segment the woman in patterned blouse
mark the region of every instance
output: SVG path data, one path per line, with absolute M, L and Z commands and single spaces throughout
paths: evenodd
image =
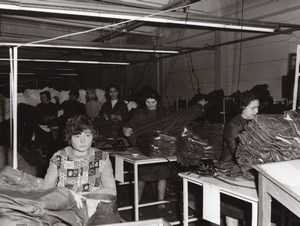
M 96 197 L 100 195 L 108 195 L 116 196 L 116 190 L 115 179 L 114 179 L 112 166 L 107 152 L 92 147 L 93 139 L 96 135 L 96 131 L 93 126 L 90 120 L 85 115 L 76 114 L 67 121 L 65 128 L 65 139 L 70 145 L 54 154 L 50 160 L 49 166 L 43 184 L 43 188 L 51 188 L 57 186 L 65 187 L 71 190 L 78 204 L 82 207 L 81 198 L 87 195 L 87 193 L 90 198 L 93 193 Z M 94 204 L 95 212 L 97 205 Z

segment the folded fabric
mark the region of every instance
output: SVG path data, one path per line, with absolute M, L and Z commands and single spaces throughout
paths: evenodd
M 38 178 L 36 177 L 21 171 L 13 168 L 7 165 L 4 168 L 0 173 L 0 185 L 12 186 L 12 189 L 19 189 L 23 191 L 23 192 L 28 191 L 36 190 L 40 188 L 41 188 L 43 180 L 42 178 Z
M 253 180 L 255 177 L 250 173 L 249 173 L 253 165 L 271 162 L 283 161 L 297 159 L 300 157 L 300 114 L 294 111 L 287 111 L 282 115 L 258 115 L 246 126 L 244 131 L 239 135 L 240 143 L 237 149 L 236 154 L 237 160 L 245 178 Z
M 163 131 L 170 134 L 177 134 L 181 132 L 184 126 L 186 126 L 199 116 L 203 116 L 203 108 L 201 104 L 197 104 L 191 107 L 191 108 L 170 114 L 164 117 L 159 120 L 153 121 L 150 120 L 149 123 L 137 123 L 134 125 L 132 125 L 132 130 L 133 128 L 134 133 L 131 138 L 134 142 L 137 137 L 138 137 L 143 134 L 148 134 L 152 132 L 153 131 Z
M 87 218 L 84 211 L 81 209 L 77 209 L 75 200 L 68 188 L 60 187 L 44 190 L 41 189 L 41 178 L 37 178 L 33 176 L 7 166 L 0 174 L 0 218 L 8 218 L 13 222 L 21 222 L 25 219 L 30 222 L 29 226 L 42 225 L 68 225 L 72 226 L 74 225 L 78 226 L 85 225 Z
M 174 156 L 174 155 L 176 151 L 176 143 L 175 145 L 176 137 L 172 136 L 162 131 L 152 131 L 152 133 L 145 134 L 141 135 L 138 137 L 136 142 L 139 149 L 142 153 L 148 156 L 152 156 L 169 157 Z
M 193 165 L 197 165 L 203 160 L 210 159 L 214 159 L 214 150 L 212 146 L 208 141 L 202 138 L 198 135 L 193 133 L 190 129 L 186 128 L 185 127 L 182 133 L 181 133 L 176 142 L 177 148 L 176 152 L 177 160 L 180 163 L 185 166 Z

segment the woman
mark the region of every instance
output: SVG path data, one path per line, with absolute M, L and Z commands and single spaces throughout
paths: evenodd
M 134 134 L 133 127 L 137 127 L 145 125 L 146 123 L 150 123 L 158 120 L 162 118 L 167 115 L 167 111 L 162 107 L 158 106 L 159 94 L 154 90 L 145 94 L 145 101 L 146 107 L 136 110 L 130 121 L 123 127 L 123 131 L 125 136 L 129 137 Z M 158 200 L 164 200 L 167 184 L 167 179 L 173 175 L 172 171 L 168 165 L 164 164 L 157 164 L 154 166 L 140 166 L 139 171 L 139 202 L 141 199 L 142 195 L 145 185 L 147 181 L 157 181 Z M 166 207 L 163 205 L 159 205 L 158 208 L 163 209 Z
M 101 109 L 102 104 L 99 100 L 98 102 L 98 98 L 96 94 L 96 90 L 91 88 L 89 89 L 87 89 L 85 99 L 86 97 L 85 109 L 88 117 L 92 119 L 92 120 L 96 117 L 97 117 Z
M 49 91 L 44 91 L 40 93 L 41 104 L 40 102 L 37 106 L 37 123 L 41 125 L 48 125 L 56 119 L 57 117 L 58 110 L 57 105 L 51 102 L 51 95 Z
M 71 117 L 76 114 L 82 114 L 86 115 L 85 109 L 83 104 L 78 101 L 79 95 L 79 90 L 77 89 L 73 89 L 69 91 L 69 99 L 60 104 L 59 105 L 59 100 L 57 96 L 56 98 L 56 102 L 58 105 L 60 110 L 63 110 L 63 118 L 64 122 Z
M 103 104 L 101 110 L 99 114 L 100 117 L 98 119 L 95 123 L 99 125 L 99 129 L 101 134 L 105 136 L 109 136 L 118 134 L 119 131 L 122 127 L 126 121 L 128 117 L 128 110 L 127 106 L 124 101 L 119 99 L 119 92 L 116 86 L 114 85 L 110 85 L 112 86 L 109 86 L 106 93 L 107 97 L 107 101 Z
M 226 124 L 224 132 L 224 149 L 221 158 L 221 162 L 236 162 L 235 153 L 237 149 L 239 142 L 238 135 L 243 131 L 245 126 L 257 115 L 259 108 L 259 101 L 257 97 L 250 91 L 246 91 L 241 94 L 239 102 L 239 114 L 235 116 Z M 231 199 L 225 200 L 224 216 L 226 214 L 226 226 L 238 226 L 238 220 L 234 218 L 241 219 L 240 215 L 244 215 L 244 214 L 240 207 L 240 204 Z M 236 218 L 228 217 L 230 216 L 234 216 Z M 226 203 L 230 203 L 229 205 Z
M 40 93 L 40 97 L 41 103 L 40 103 L 36 106 L 37 112 L 37 124 L 35 132 L 35 142 L 37 154 L 41 155 L 43 157 L 48 157 L 50 158 L 55 148 L 54 142 L 56 141 L 55 136 L 53 136 L 53 129 L 50 130 L 51 127 L 57 126 L 58 122 L 57 119 L 58 109 L 57 105 L 51 102 L 51 95 L 49 91 L 44 91 Z M 39 173 L 46 173 L 42 169 Z M 43 175 L 39 174 L 39 177 Z
M 90 120 L 84 115 L 77 114 L 67 120 L 65 131 L 65 138 L 69 145 L 63 149 L 56 152 L 51 158 L 48 170 L 43 182 L 43 188 L 64 187 L 70 189 L 80 207 L 83 207 L 81 202 L 82 196 L 92 199 L 87 204 L 89 218 L 95 213 L 100 214 L 96 212 L 97 206 L 100 202 L 98 199 L 99 196 L 104 197 L 115 197 L 117 193 L 116 186 L 111 163 L 107 152 L 92 147 L 93 140 L 96 134 L 94 127 Z M 116 223 L 119 219 L 113 220 L 114 221 L 109 223 Z

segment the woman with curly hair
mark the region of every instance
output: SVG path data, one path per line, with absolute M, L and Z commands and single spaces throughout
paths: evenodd
M 116 197 L 116 189 L 115 180 L 111 163 L 107 152 L 92 147 L 93 139 L 97 135 L 94 127 L 89 118 L 83 115 L 77 114 L 66 121 L 65 132 L 65 140 L 70 145 L 58 151 L 52 156 L 43 184 L 43 188 L 52 188 L 57 186 L 69 188 L 79 206 L 82 206 L 81 200 L 88 196 L 90 198 L 103 196 L 110 197 Z M 97 206 L 100 201 L 96 198 L 94 202 L 90 202 L 91 206 L 87 206 L 90 217 L 96 210 Z
M 221 158 L 221 162 L 232 162 L 236 163 L 235 153 L 237 149 L 239 142 L 238 135 L 243 131 L 245 126 L 257 115 L 259 108 L 259 101 L 257 97 L 250 91 L 246 91 L 241 94 L 238 103 L 239 113 L 230 120 L 228 122 L 225 127 L 224 132 L 224 145 L 223 152 Z M 238 226 L 239 219 L 245 219 L 245 212 L 243 207 L 243 203 L 238 202 L 241 200 L 233 200 L 228 197 L 224 197 L 222 204 L 222 214 L 225 215 L 226 226 Z
M 251 121 L 258 112 L 259 108 L 259 101 L 257 97 L 250 91 L 246 91 L 241 94 L 239 100 L 238 107 L 239 113 L 230 120 L 226 125 L 224 131 L 224 150 L 221 157 L 221 161 L 235 161 L 235 153 L 239 142 L 238 135 L 243 131 L 245 126 Z

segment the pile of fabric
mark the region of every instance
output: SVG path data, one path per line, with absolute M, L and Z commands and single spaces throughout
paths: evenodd
M 223 135 L 224 125 L 221 123 L 210 123 L 207 121 L 203 121 L 205 122 L 198 123 L 198 124 L 191 127 L 194 132 L 199 135 L 204 139 L 208 141 L 211 146 L 212 144 L 212 148 L 216 159 L 219 159 L 222 153 L 223 149 Z
M 156 131 L 150 134 L 144 134 L 139 136 L 136 142 L 141 152 L 148 156 L 152 156 L 169 157 L 174 156 L 174 155 L 176 151 L 176 140 L 177 140 L 175 136 L 172 136 L 164 132 L 158 131 Z
M 85 212 L 83 210 L 76 207 L 76 202 L 70 191 L 66 188 L 60 187 L 44 190 L 40 189 L 42 179 L 30 175 L 7 166 L 0 172 L 0 221 L 5 225 L 11 225 L 38 226 L 42 225 L 65 226 L 81 226 L 86 225 L 87 220 Z
M 177 145 L 177 152 L 176 150 L 177 161 L 183 165 L 184 166 L 197 165 L 203 160 L 212 159 L 214 158 L 214 152 L 212 147 L 207 140 L 206 140 L 195 134 L 190 130 L 184 127 L 184 131 L 180 134 L 176 143 Z
M 33 106 L 35 106 L 41 102 L 40 97 L 40 93 L 44 91 L 49 91 L 52 97 L 51 102 L 56 103 L 54 98 L 56 95 L 59 99 L 60 104 L 61 103 L 69 99 L 69 90 L 67 91 L 64 90 L 60 91 L 50 88 L 46 87 L 42 89 L 27 89 L 22 93 L 18 93 L 17 98 L 18 105 L 20 103 L 22 103 L 27 104 Z M 1 122 L 10 118 L 10 99 L 0 95 L 0 101 L 1 105 L 0 112 L 0 122 Z M 99 89 L 94 89 L 96 90 L 96 94 L 100 102 L 104 102 L 106 101 L 105 94 L 105 90 Z M 86 96 L 86 91 L 81 89 L 79 91 L 79 96 L 78 101 L 82 103 L 86 103 L 85 94 Z
M 297 159 L 300 157 L 300 114 L 294 111 L 287 111 L 282 115 L 258 115 L 245 127 L 245 131 L 240 134 L 240 143 L 236 152 L 236 156 L 244 177 L 248 179 L 254 179 L 254 176 L 249 172 L 254 165 L 265 163 Z

